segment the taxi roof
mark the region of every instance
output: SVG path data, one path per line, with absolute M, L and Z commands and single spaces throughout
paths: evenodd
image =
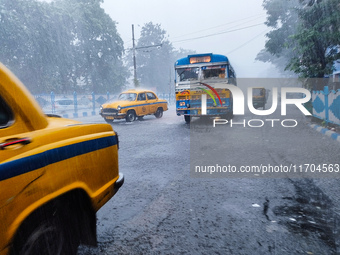
M 11 107 L 15 112 L 15 113 L 20 115 L 24 119 L 26 124 L 35 130 L 41 129 L 47 126 L 48 122 L 44 114 L 39 105 L 31 94 L 28 90 L 14 74 L 4 65 L 0 62 L 0 94 L 4 99 Z
M 149 92 L 156 93 L 152 91 L 147 89 L 130 89 L 122 92 L 120 93 L 136 93 L 145 92 Z

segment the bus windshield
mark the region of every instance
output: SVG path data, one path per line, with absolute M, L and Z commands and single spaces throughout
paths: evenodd
M 189 68 L 178 68 L 177 70 L 177 74 L 179 78 L 179 81 L 191 81 L 198 80 L 199 72 L 199 67 L 193 67 Z

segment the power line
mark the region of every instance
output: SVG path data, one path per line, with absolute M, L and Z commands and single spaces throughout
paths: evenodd
M 232 24 L 245 20 L 247 20 L 249 21 L 247 21 L 240 24 L 236 25 L 230 28 L 233 28 L 250 22 L 260 18 L 266 15 L 264 14 L 258 14 L 245 18 L 230 22 L 219 25 L 204 29 L 196 31 L 191 33 L 186 33 L 188 34 L 172 37 L 171 38 L 173 39 L 182 37 L 190 35 L 195 34 L 209 30 L 211 30 L 216 28 L 221 27 Z M 132 41 L 131 39 L 126 41 L 125 40 L 124 44 L 127 44 Z M 253 19 L 250 18 L 256 17 L 257 18 Z M 227 32 L 223 32 L 221 33 L 225 33 Z M 183 40 L 187 40 L 186 39 L 183 39 Z M 251 19 L 252 20 L 248 20 L 249 19 Z M 188 40 L 190 40 L 191 39 L 187 39 Z M 177 42 L 179 41 L 174 41 Z
M 259 23 L 254 25 L 249 26 L 236 29 L 226 31 L 212 34 L 207 35 L 203 36 L 197 37 L 186 39 L 175 41 L 174 41 L 171 43 L 176 43 L 188 41 L 200 39 L 213 36 L 229 33 L 242 30 L 257 26 L 265 24 L 263 23 Z
M 154 47 L 162 47 L 162 44 L 159 44 L 155 45 L 151 45 L 147 46 L 135 47 L 136 51 L 138 49 L 142 49 Z
M 225 55 L 229 55 L 234 52 L 238 50 L 254 40 L 266 32 L 270 30 L 271 29 L 267 29 L 263 31 L 254 37 L 249 40 L 243 44 L 232 50 Z
M 242 23 L 235 26 L 231 27 L 232 28 L 245 24 L 260 18 L 266 15 L 264 14 L 258 14 L 253 16 L 252 16 L 235 21 L 226 23 L 224 24 L 219 25 L 208 28 L 194 32 L 185 34 L 186 35 L 175 36 L 177 37 L 172 37 L 172 39 L 178 38 L 190 35 L 195 34 L 209 30 L 215 29 L 216 28 L 221 27 L 235 23 L 240 22 L 238 21 L 249 20 L 247 21 Z M 247 20 L 254 17 L 256 17 L 255 19 Z

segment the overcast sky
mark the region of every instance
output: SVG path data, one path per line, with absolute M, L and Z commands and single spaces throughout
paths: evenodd
M 262 6 L 262 0 L 173 0 L 169 1 L 159 0 L 104 0 L 103 7 L 113 20 L 117 22 L 117 29 L 124 42 L 124 47 L 128 48 L 132 47 L 132 23 L 135 27 L 135 38 L 138 39 L 140 35 L 140 30 L 143 25 L 151 21 L 155 24 L 160 24 L 162 28 L 166 31 L 174 47 L 194 50 L 198 53 L 214 53 L 226 55 L 228 56 L 237 73 L 238 77 L 263 77 L 268 74 L 270 65 L 255 60 L 257 53 L 264 48 L 265 38 L 265 33 L 270 30 L 263 24 L 266 18 L 266 14 Z

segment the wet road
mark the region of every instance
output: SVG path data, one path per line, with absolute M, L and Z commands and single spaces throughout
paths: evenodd
M 320 164 L 339 164 L 340 144 L 308 127 L 309 119 L 301 115 L 298 110 L 290 109 L 291 116 L 274 115 L 270 119 L 281 119 L 279 123 L 284 119 L 296 119 L 298 126 L 290 128 L 279 125 L 272 127 L 268 117 L 254 116 L 248 112 L 245 116 L 235 116 L 234 123 L 247 123 L 246 128 L 241 124 L 212 126 L 211 119 L 207 122 L 196 119 L 189 125 L 185 124 L 183 117 L 177 117 L 173 109 L 164 113 L 162 120 L 149 115 L 142 121 L 133 122 L 117 121 L 112 124 L 120 139 L 120 170 L 125 176 L 125 184 L 117 194 L 98 213 L 98 237 L 99 243 L 97 248 L 80 247 L 78 253 L 83 255 L 94 254 L 337 254 L 340 250 L 339 200 L 340 182 L 337 178 L 340 173 L 319 173 L 316 167 Z M 233 166 L 239 171 L 242 166 L 262 166 L 298 166 L 306 164 L 313 164 L 315 168 L 306 173 L 302 171 L 265 174 L 263 172 L 231 173 L 222 172 L 218 173 L 194 172 L 206 166 Z M 84 119 L 84 121 L 103 122 L 100 116 Z M 260 119 L 266 124 L 262 127 L 256 128 L 248 125 L 248 120 L 253 120 L 250 125 L 261 125 Z M 310 180 L 304 177 L 315 177 Z M 288 126 L 293 123 L 285 122 Z

